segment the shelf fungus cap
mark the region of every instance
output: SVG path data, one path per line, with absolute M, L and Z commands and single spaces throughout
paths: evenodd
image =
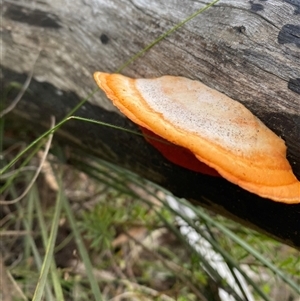
M 94 78 L 97 84 L 120 111 L 135 123 L 172 143 L 187 149 L 194 154 L 197 159 L 214 169 L 223 177 L 229 181 L 245 189 L 262 197 L 276 201 L 291 204 L 300 203 L 300 183 L 293 173 L 290 165 L 286 158 L 286 147 L 284 141 L 268 128 L 245 107 L 240 103 L 213 89 L 199 82 L 182 77 L 166 76 L 150 79 L 133 79 L 117 74 L 111 74 L 96 72 Z

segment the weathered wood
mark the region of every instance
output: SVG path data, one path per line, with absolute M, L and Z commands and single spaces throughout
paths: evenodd
M 33 79 L 28 91 L 11 116 L 7 117 L 9 121 L 26 120 L 32 124 L 47 125 L 51 113 L 60 119 L 81 99 L 96 87 L 92 77 L 94 70 L 113 72 L 129 58 L 167 30 L 203 5 L 197 1 L 185 0 L 151 1 L 139 0 L 131 1 L 111 0 L 85 1 L 75 0 L 71 2 L 53 1 L 6 1 L 0 6 L 3 12 L 2 33 L 3 58 L 1 62 L 3 81 L 7 84 L 12 81 L 24 82 L 39 51 L 40 55 L 36 64 Z M 270 128 L 284 139 L 288 147 L 288 158 L 296 175 L 300 180 L 300 3 L 296 1 L 238 1 L 222 0 L 216 5 L 194 19 L 155 46 L 123 71 L 125 75 L 136 77 L 152 77 L 166 74 L 179 75 L 199 80 L 212 87 L 243 103 Z M 255 196 L 224 180 L 200 175 L 173 165 L 165 160 L 139 136 L 94 125 L 72 121 L 65 125 L 61 132 L 66 142 L 86 147 L 86 150 L 110 161 L 128 168 L 184 197 L 257 228 L 293 246 L 300 247 L 300 206 L 279 204 Z M 118 113 L 102 93 L 98 92 L 77 114 L 137 130 L 135 126 Z

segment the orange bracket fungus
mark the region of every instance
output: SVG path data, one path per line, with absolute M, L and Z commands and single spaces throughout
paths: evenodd
M 268 128 L 245 107 L 240 103 L 213 89 L 199 82 L 182 77 L 166 76 L 150 79 L 133 79 L 117 74 L 111 74 L 96 72 L 94 76 L 95 81 L 119 110 L 135 123 L 139 125 L 146 135 L 146 139 L 172 162 L 195 171 L 206 172 L 200 167 L 196 166 L 195 158 L 211 168 L 206 174 L 220 175 L 229 181 L 245 189 L 262 197 L 276 201 L 291 204 L 300 203 L 300 183 L 293 173 L 290 165 L 286 158 L 286 147 L 284 141 Z M 179 159 L 173 153 L 150 137 L 154 135 L 160 137 L 178 146 L 177 152 Z

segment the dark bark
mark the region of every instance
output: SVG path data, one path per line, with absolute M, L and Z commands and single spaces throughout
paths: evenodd
M 200 7 L 196 1 L 127 1 L 113 0 L 83 1 L 75 0 L 64 4 L 60 2 L 29 1 L 5 1 L 1 8 L 4 12 L 2 34 L 3 52 L 1 64 L 4 87 L 13 81 L 23 83 L 40 49 L 40 55 L 35 67 L 34 76 L 28 90 L 12 114 L 7 116 L 8 127 L 29 126 L 49 126 L 50 115 L 55 115 L 58 121 L 62 117 L 95 87 L 92 77 L 94 70 L 113 72 L 130 57 L 167 30 Z M 151 77 L 166 74 L 179 75 L 199 80 L 212 87 L 243 103 L 270 128 L 284 139 L 288 147 L 288 158 L 297 177 L 300 178 L 300 10 L 298 2 L 273 0 L 263 2 L 229 1 L 224 0 L 205 12 L 165 39 L 128 67 L 121 73 L 134 77 Z M 183 197 L 256 228 L 288 244 L 300 248 L 300 205 L 287 205 L 260 198 L 222 179 L 197 174 L 169 163 L 141 137 L 106 127 L 70 120 L 59 132 L 65 144 L 83 148 L 88 152 L 127 168 L 167 188 L 177 196 Z M 100 91 L 78 111 L 78 115 L 91 118 L 138 131 L 138 128 L 117 112 Z

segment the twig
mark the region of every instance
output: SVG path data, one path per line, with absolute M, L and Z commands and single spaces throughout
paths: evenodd
M 51 133 L 47 142 L 46 145 L 43 157 L 42 156 L 40 164 L 35 174 L 30 183 L 25 190 L 20 196 L 13 200 L 9 201 L 4 200 L 0 200 L 0 205 L 8 205 L 13 204 L 21 200 L 29 191 L 35 182 L 40 172 L 48 154 L 52 142 L 53 134 L 54 133 Z M 53 128 L 55 124 L 55 117 L 53 116 L 51 116 L 51 128 Z
M 28 75 L 26 80 L 18 94 L 12 102 L 7 108 L 2 110 L 0 113 L 0 118 L 1 118 L 8 113 L 13 110 L 18 103 L 21 99 L 26 91 L 31 81 L 33 75 L 34 69 L 34 67 L 39 57 L 40 53 L 40 51 L 39 51 L 36 58 L 33 63 L 33 65 L 29 74 Z

